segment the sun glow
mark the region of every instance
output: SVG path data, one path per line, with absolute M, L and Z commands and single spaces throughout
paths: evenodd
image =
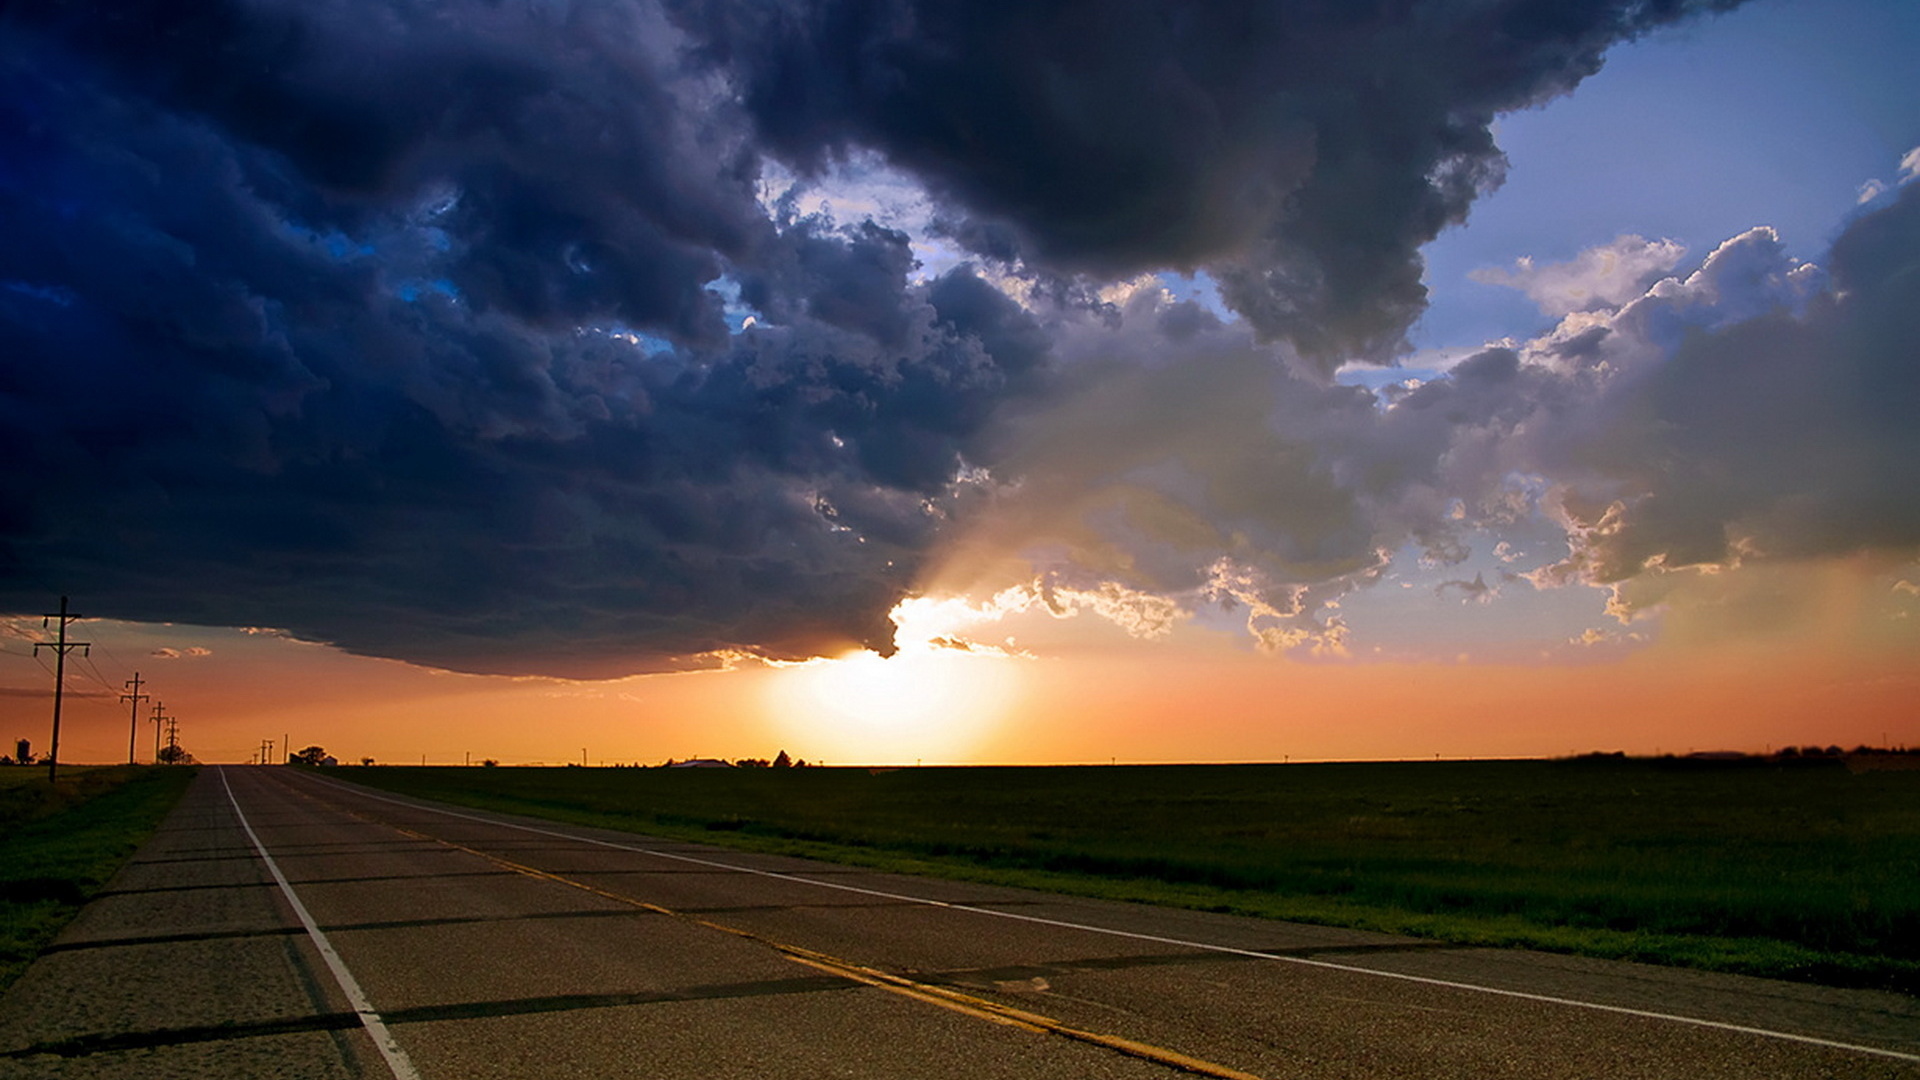
M 1016 662 L 999 655 L 978 655 L 955 649 L 914 647 L 887 659 L 867 650 L 786 668 L 769 684 L 767 705 L 776 722 L 805 754 L 836 763 L 966 762 L 971 751 L 993 732 L 1016 693 Z

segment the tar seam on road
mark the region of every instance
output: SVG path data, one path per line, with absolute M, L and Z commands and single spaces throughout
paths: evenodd
M 660 992 L 565 995 L 405 1007 L 385 1013 L 385 1020 L 390 1026 L 456 1020 L 470 1020 L 604 1008 L 842 991 L 857 985 L 836 972 L 832 978 L 817 976 L 744 983 L 698 986 Z M 72 1058 L 101 1053 L 150 1049 L 238 1039 L 315 1032 L 343 1032 L 362 1027 L 358 1015 L 346 1012 L 321 1012 L 308 1015 L 106 1034 L 85 1034 L 0 1052 L 0 1059 L 22 1059 L 44 1054 Z
M 654 914 L 675 918 L 771 948 L 794 962 L 849 980 L 975 1018 L 1036 1033 L 1048 1033 L 1182 1071 L 1219 1080 L 1263 1080 L 1259 1076 L 1159 1046 L 1112 1035 L 1075 1028 L 1054 1019 L 946 988 L 921 982 L 865 966 L 827 954 L 784 943 L 744 929 L 704 919 L 598 887 L 557 873 L 521 864 L 487 852 L 344 810 L 344 812 L 409 836 L 437 843 L 535 879 L 561 884 Z
M 825 881 L 555 831 L 386 796 L 338 781 L 327 782 L 359 796 L 410 808 L 556 838 L 724 870 L 993 917 L 1219 953 L 1562 1006 L 1636 1017 L 1824 1047 L 1920 1064 L 1920 1054 L 1702 1018 L 1514 990 L 1299 957 L 1108 928 Z
M 388 1028 L 293 888 L 252 827 L 233 792 L 225 770 L 221 768 L 219 773 L 237 819 L 297 916 L 357 1015 L 361 1025 L 372 1039 L 396 1080 L 421 1080 L 420 1075 L 403 1049 L 397 1044 Z

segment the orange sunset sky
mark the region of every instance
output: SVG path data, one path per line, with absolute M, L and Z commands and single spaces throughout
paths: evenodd
M 778 750 L 827 764 L 1255 761 L 1557 755 L 1614 748 L 1643 753 L 1920 743 L 1920 672 L 1915 672 L 1910 593 L 1876 603 L 1880 582 L 1846 566 L 1825 571 L 1826 611 L 1790 619 L 1770 632 L 1719 625 L 1720 609 L 1697 613 L 1694 627 L 1667 625 L 1664 641 L 1634 648 L 1574 646 L 1531 657 L 1287 658 L 1251 651 L 1227 635 L 1185 628 L 1158 640 L 1137 640 L 1091 617 L 1027 616 L 1037 655 L 908 647 L 890 661 L 871 657 L 774 667 L 750 660 L 722 670 L 589 682 L 456 674 L 349 654 L 272 634 L 93 621 L 76 624 L 74 637 L 96 643 L 91 665 L 75 659 L 63 727 L 63 760 L 124 761 L 130 713 L 93 674 L 132 666 L 180 725 L 182 743 L 203 760 L 246 761 L 267 740 L 322 745 L 345 761 L 456 764 L 490 758 L 515 763 L 646 763 L 697 756 L 770 757 Z M 44 693 L 5 698 L 6 735 L 45 745 L 50 703 Z M 143 703 L 137 756 L 151 760 L 155 727 Z M 29 664 L 16 637 L 8 642 L 10 685 Z M 1866 623 L 1905 630 L 1868 635 Z

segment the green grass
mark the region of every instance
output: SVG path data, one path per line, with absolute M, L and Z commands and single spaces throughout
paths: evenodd
M 1920 993 L 1920 772 L 1849 773 L 1837 764 L 1707 763 L 1667 759 L 1219 766 L 763 770 L 381 768 L 341 770 L 334 775 L 388 789 L 474 806 L 911 872 L 1418 935 L 1463 943 L 1511 945 Z
M 183 793 L 195 769 L 130 766 L 62 768 L 57 785 L 48 785 L 44 766 L 0 766 L 0 948 L 0 989 L 12 983 L 38 953 L 150 834 Z

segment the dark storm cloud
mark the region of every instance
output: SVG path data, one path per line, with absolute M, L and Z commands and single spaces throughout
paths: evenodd
M 6 591 L 22 607 L 50 588 L 86 592 L 96 614 L 229 624 L 274 624 L 362 651 L 470 669 L 602 673 L 662 667 L 709 650 L 750 649 L 781 656 L 888 640 L 886 617 L 931 539 L 971 431 L 1045 348 L 1020 341 L 1018 308 L 961 274 L 910 289 L 902 239 L 870 228 L 839 237 L 800 223 L 780 237 L 763 221 L 764 270 L 786 324 L 680 348 L 637 348 L 621 325 L 672 335 L 687 329 L 678 318 L 550 283 L 600 272 L 544 265 L 546 239 L 520 248 L 525 304 L 474 296 L 474 249 L 494 250 L 520 218 L 472 213 L 473 185 L 434 175 L 388 194 L 312 182 L 288 155 L 233 136 L 218 119 L 123 92 L 68 53 L 28 59 L 19 48 L 6 54 L 0 302 L 8 352 L 1 385 Z M 664 267 L 717 315 L 721 300 L 701 287 L 717 270 Z M 552 323 L 553 303 L 575 304 L 574 318 L 596 309 L 612 332 Z M 1008 340 L 1004 362 L 980 343 Z
M 1159 372 L 1228 333 L 1197 308 L 1174 308 L 1121 328 L 1117 311 L 1025 310 L 966 267 L 919 281 L 908 236 L 875 222 L 840 223 L 759 202 L 765 155 L 805 170 L 868 151 L 929 185 L 949 232 L 1076 295 L 1145 268 L 1210 266 L 1258 328 L 1326 359 L 1394 343 L 1421 303 L 1415 247 L 1463 211 L 1501 164 L 1484 127 L 1494 113 L 1571 87 L 1612 42 L 1679 15 L 1689 4 L 1278 5 L 1232 16 L 1198 5 L 721 4 L 512 3 L 23 0 L 0 9 L 0 549 L 0 605 L 29 611 L 68 591 L 97 616 L 283 628 L 357 651 L 469 670 L 594 675 L 678 667 L 727 650 L 786 657 L 890 640 L 888 613 L 989 482 L 1022 483 L 1053 463 L 1019 456 L 1006 422 L 1039 423 L 1112 352 Z M 1357 497 L 1316 446 L 1370 415 L 1361 395 L 1288 378 L 1283 411 L 1298 431 L 1272 436 L 1267 407 L 1231 402 L 1282 468 L 1235 466 L 1234 481 L 1189 506 L 1239 517 L 1292 581 L 1369 565 L 1376 512 L 1405 485 Z M 1274 356 L 1241 349 L 1229 366 L 1258 386 Z M 1149 432 L 1155 424 L 1107 415 L 1109 430 Z
M 1732 5 L 1683 2 L 1314 2 L 1209 5 L 1138 0 L 994 4 L 941 0 L 839 0 L 778 4 L 747 0 L 667 0 L 706 58 L 733 80 L 769 149 L 800 170 L 816 170 L 855 147 L 879 152 L 926 182 L 955 209 L 954 235 L 980 254 L 1103 279 L 1170 267 L 1213 269 L 1228 301 L 1270 338 L 1283 336 L 1328 368 L 1356 353 L 1391 354 L 1426 300 L 1417 248 L 1464 215 L 1477 194 L 1500 181 L 1505 163 L 1487 128 L 1496 115 L 1562 93 L 1598 68 L 1607 46 L 1696 11 Z
M 712 130 L 684 120 L 683 103 L 655 72 L 666 29 L 640 5 L 333 4 L 152 0 L 104 5 L 28 2 L 9 6 L 6 26 L 17 53 L 54 49 L 39 78 L 83 80 L 139 109 L 199 117 L 229 140 L 277 155 L 283 167 L 261 193 L 306 225 L 357 232 L 406 203 L 436 204 L 435 223 L 453 245 L 443 270 L 471 302 L 547 326 L 609 316 L 713 341 L 722 331 L 704 283 L 720 271 L 719 256 L 738 255 L 769 231 L 753 200 L 754 156 L 722 126 Z

